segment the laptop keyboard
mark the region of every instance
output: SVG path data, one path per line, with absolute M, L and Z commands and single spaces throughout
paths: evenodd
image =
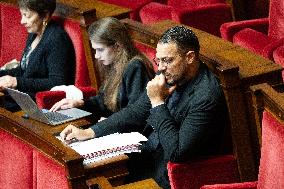
M 55 122 L 59 122 L 64 121 L 68 119 L 73 118 L 67 115 L 56 112 L 48 112 L 44 114 L 46 115 L 46 117 L 51 121 Z

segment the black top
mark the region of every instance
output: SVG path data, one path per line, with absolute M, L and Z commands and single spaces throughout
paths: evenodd
M 220 149 L 221 136 L 223 132 L 223 128 L 228 120 L 222 118 L 227 115 L 226 103 L 221 89 L 217 80 L 212 72 L 210 72 L 206 65 L 201 62 L 198 75 L 192 80 L 185 85 L 185 88 L 180 96 L 174 112 L 170 113 L 166 104 L 158 106 L 152 109 L 151 104 L 146 92 L 144 92 L 138 100 L 133 104 L 91 127 L 94 131 L 97 137 L 117 132 L 125 132 L 138 131 L 149 137 L 152 131 L 156 133 L 157 137 L 150 137 L 142 150 L 150 152 L 153 155 L 154 169 L 151 176 L 154 177 L 158 184 L 165 188 L 169 188 L 166 165 L 168 161 L 178 162 L 185 161 L 197 156 L 216 154 Z M 148 143 L 158 143 L 155 150 L 148 148 Z M 144 132 L 151 126 L 151 132 Z M 136 164 L 143 164 L 141 161 Z
M 17 81 L 17 89 L 24 92 L 29 93 L 33 98 L 36 92 L 40 91 L 49 90 L 55 86 L 61 85 L 74 84 L 75 66 L 75 54 L 73 45 L 68 35 L 63 28 L 59 26 L 56 22 L 50 21 L 47 26 L 41 39 L 39 43 L 29 56 L 28 60 L 28 64 L 25 69 L 21 66 L 10 70 L 0 71 L 0 76 L 8 75 L 16 77 Z M 28 37 L 24 51 L 23 56 L 26 54 L 37 34 L 30 33 Z
M 129 63 L 124 71 L 122 78 L 122 82 L 121 82 L 119 91 L 118 100 L 118 109 L 120 110 L 128 105 L 133 103 L 137 100 L 141 93 L 145 90 L 147 83 L 151 78 L 149 78 L 145 65 L 141 60 L 135 59 Z M 104 93 L 100 92 L 99 94 L 86 100 L 85 100 L 83 109 L 84 109 L 90 112 L 94 112 L 94 116 L 98 119 L 101 117 L 106 117 L 110 116 L 113 112 L 111 111 L 105 106 L 103 97 Z

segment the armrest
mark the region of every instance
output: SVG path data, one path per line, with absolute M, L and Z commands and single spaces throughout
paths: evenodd
M 65 92 L 61 91 L 44 91 L 36 93 L 36 102 L 39 108 L 42 108 L 49 109 L 57 102 L 66 97 L 66 96 Z M 84 98 L 88 98 L 96 95 L 96 89 L 91 87 L 77 87 L 83 92 Z
M 276 49 L 281 46 L 284 45 L 284 38 L 281 38 L 281 39 L 273 41 L 269 44 L 265 46 L 263 50 L 263 54 L 262 55 L 267 58 L 271 60 L 273 60 L 273 54 Z
M 184 8 L 180 9 L 174 8 L 171 14 L 172 14 L 172 20 L 176 21 L 177 22 L 191 26 L 195 28 L 200 29 L 207 32 L 217 36 L 220 36 L 219 28 L 223 23 L 232 21 L 231 7 L 229 5 L 221 3 L 217 3 L 219 4 L 212 4 L 204 6 L 201 6 L 193 8 Z
M 269 22 L 268 18 L 259 18 L 261 19 L 246 20 L 242 21 L 238 21 L 225 23 L 221 25 L 220 30 L 221 36 L 222 38 L 232 42 L 233 38 L 234 35 L 241 30 L 245 28 L 250 28 L 266 34 L 268 33 L 268 26 Z
M 275 62 L 276 63 L 282 66 L 283 68 L 284 66 L 284 45 L 282 46 L 277 48 L 273 53 L 273 58 Z M 284 72 L 282 72 L 282 77 L 284 78 L 283 76 Z
M 226 184 L 221 184 L 209 185 L 205 185 L 200 188 L 201 189 L 257 189 L 257 182 L 246 182 L 242 183 L 238 183 Z

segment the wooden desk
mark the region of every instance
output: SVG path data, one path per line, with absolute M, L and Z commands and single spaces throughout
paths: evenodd
M 77 12 L 81 13 L 81 15 L 84 15 L 85 19 L 85 25 L 88 25 L 94 21 L 95 21 L 93 16 L 92 18 L 92 14 L 94 14 L 93 10 L 95 10 L 96 19 L 98 19 L 106 17 L 115 17 L 119 19 L 125 18 L 129 18 L 130 9 L 111 4 L 108 4 L 100 1 L 94 0 L 58 0 L 59 3 L 69 6 L 69 7 L 77 9 Z
M 199 40 L 201 48 L 200 51 L 200 57 L 220 80 L 221 85 L 224 92 L 230 117 L 231 131 L 234 154 L 238 162 L 240 177 L 242 181 L 251 181 L 257 179 L 260 150 L 256 128 L 256 122 L 253 111 L 249 86 L 261 83 L 266 82 L 273 86 L 282 85 L 282 68 L 273 62 L 229 42 L 200 30 L 189 27 L 196 33 Z M 155 48 L 160 35 L 167 29 L 173 26 L 181 25 L 170 20 L 164 21 L 148 26 L 142 24 L 128 19 L 122 21 L 124 21 L 128 28 L 133 40 L 143 43 L 154 48 Z
M 131 10 L 130 9 L 111 4 L 108 4 L 100 1 L 94 0 L 57 0 L 57 9 L 55 10 L 55 14 L 60 16 L 72 18 L 80 22 L 82 26 L 89 26 L 90 24 L 98 19 L 105 17 L 115 17 L 119 19 L 128 18 Z M 2 2 L 11 3 L 9 4 L 17 5 L 17 0 L 2 0 Z
M 34 135 L 39 135 L 54 145 L 59 149 L 63 147 L 69 151 L 73 151 L 73 153 L 77 154 L 77 158 L 82 159 L 80 155 L 70 148 L 65 146 L 58 140 L 54 136 L 61 132 L 67 125 L 72 124 L 78 127 L 86 127 L 92 124 L 91 118 L 89 117 L 84 118 L 59 125 L 55 126 L 49 125 L 35 120 L 22 118 L 23 112 L 19 112 L 13 113 L 12 118 L 16 120 L 30 133 Z M 89 179 L 95 177 L 103 176 L 107 178 L 110 183 L 114 186 L 123 185 L 124 177 L 128 175 L 128 171 L 126 167 L 126 163 L 129 158 L 125 155 L 120 155 L 115 157 L 100 161 L 89 164 L 86 166 L 84 166 L 84 174 L 88 180 Z M 3 112 L 4 116 L 8 114 L 5 112 Z M 39 145 L 38 148 L 41 149 L 41 145 Z M 1 115 L 1 110 L 0 113 Z M 31 139 L 26 139 L 29 140 Z
M 6 188 L 18 188 L 20 183 L 22 188 L 32 188 L 36 187 L 43 188 L 85 189 L 90 188 L 111 189 L 115 188 L 126 189 L 130 188 L 141 189 L 147 188 L 156 189 L 160 188 L 153 179 L 149 179 L 125 185 L 114 187 L 108 180 L 115 181 L 121 179 L 121 175 L 125 176 L 121 170 L 117 171 L 121 160 L 125 161 L 125 156 L 119 156 L 95 163 L 90 167 L 83 167 L 83 159 L 79 154 L 56 139 L 52 134 L 53 129 L 48 127 L 44 124 L 37 123 L 39 122 L 22 119 L 18 114 L 14 114 L 0 107 L 0 152 L 0 158 L 2 162 L 0 173 L 0 185 Z M 96 170 L 96 178 L 88 179 L 91 168 Z M 109 171 L 108 178 L 104 177 L 105 170 Z M 20 173 L 24 173 L 21 177 Z

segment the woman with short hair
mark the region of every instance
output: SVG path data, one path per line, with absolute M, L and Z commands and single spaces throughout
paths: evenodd
M 21 14 L 21 23 L 26 29 L 28 33 L 28 36 L 19 67 L 9 70 L 0 70 L 0 89 L 5 91 L 5 88 L 13 88 L 28 93 L 33 99 L 36 92 L 48 90 L 55 86 L 69 84 L 74 84 L 75 56 L 74 47 L 68 35 L 61 26 L 51 19 L 53 13 L 56 7 L 56 0 L 18 0 L 18 3 Z M 4 105 L 8 110 L 14 111 L 19 108 L 11 98 L 7 97 L 5 100 Z

